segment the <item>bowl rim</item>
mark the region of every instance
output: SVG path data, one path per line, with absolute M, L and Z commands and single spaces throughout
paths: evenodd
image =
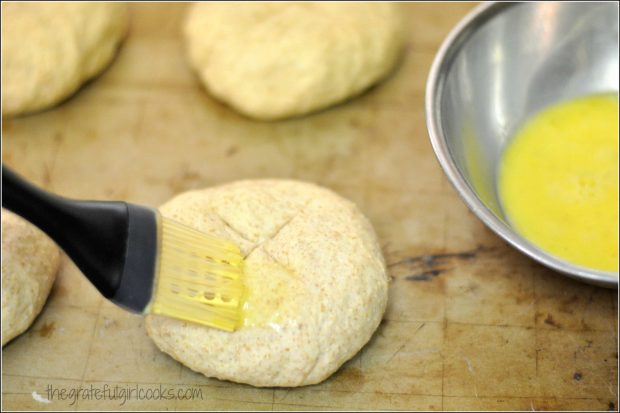
M 428 133 L 436 158 L 453 187 L 469 208 L 486 226 L 522 253 L 538 262 L 571 278 L 607 288 L 618 288 L 618 273 L 591 269 L 575 265 L 551 255 L 528 241 L 495 216 L 479 198 L 459 170 L 450 153 L 440 122 L 441 113 L 439 105 L 439 97 L 443 91 L 446 75 L 463 43 L 488 21 L 499 13 L 509 8 L 521 5 L 523 3 L 501 2 L 491 2 L 478 5 L 463 18 L 449 33 L 438 50 L 431 66 L 427 79 L 425 95 L 425 116 Z

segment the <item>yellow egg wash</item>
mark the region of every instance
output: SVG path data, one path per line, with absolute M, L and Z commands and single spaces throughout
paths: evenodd
M 296 305 L 305 290 L 299 277 L 291 271 L 276 263 L 249 261 L 245 266 L 245 279 L 247 291 L 243 306 L 242 327 L 257 327 L 268 326 L 278 331 L 286 317 L 296 313 Z
M 499 166 L 498 191 L 504 212 L 514 228 L 526 238 L 548 252 L 577 265 L 600 270 L 618 272 L 618 99 L 616 94 L 587 96 L 553 105 L 530 119 L 513 138 L 505 150 Z

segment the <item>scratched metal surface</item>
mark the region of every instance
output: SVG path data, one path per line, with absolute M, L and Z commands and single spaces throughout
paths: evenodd
M 412 29 L 406 56 L 391 78 L 360 97 L 315 115 L 288 121 L 264 124 L 243 118 L 206 95 L 185 62 L 179 30 L 185 4 L 132 4 L 132 29 L 118 57 L 104 74 L 54 110 L 3 122 L 3 161 L 36 183 L 68 196 L 98 199 L 122 199 L 157 206 L 178 192 L 250 177 L 290 177 L 324 184 L 357 203 L 374 224 L 382 243 L 392 279 L 389 307 L 382 324 L 368 345 L 323 384 L 297 389 L 261 389 L 209 379 L 189 370 L 157 350 L 145 333 L 142 319 L 106 303 L 66 258 L 45 309 L 29 330 L 2 349 L 2 408 L 7 409 L 159 409 L 176 410 L 209 409 L 292 410 L 297 409 L 471 409 L 533 410 L 554 409 L 617 409 L 617 292 L 595 288 L 561 277 L 519 254 L 485 228 L 465 207 L 447 182 L 435 160 L 425 131 L 423 101 L 426 74 L 436 49 L 451 27 L 473 6 L 465 3 L 401 5 Z M 192 400 L 96 400 L 94 392 L 75 400 L 58 400 L 58 392 L 49 404 L 47 389 L 103 388 L 110 387 L 175 390 L 198 389 L 203 393 Z

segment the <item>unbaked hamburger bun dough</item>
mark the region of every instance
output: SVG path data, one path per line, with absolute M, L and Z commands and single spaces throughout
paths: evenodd
M 396 63 L 403 45 L 402 24 L 396 4 L 387 3 L 324 2 L 292 3 L 286 2 L 266 3 L 262 2 L 230 3 L 209 2 L 194 4 L 186 21 L 185 34 L 190 63 L 210 93 L 249 117 L 267 120 L 279 119 L 308 113 L 335 104 L 360 93 L 389 73 Z
M 387 304 L 388 280 L 383 257 L 372 226 L 353 203 L 326 189 L 307 183 L 284 180 L 254 180 L 239 182 L 178 195 L 160 208 L 162 215 L 211 234 L 236 242 L 247 257 L 245 265 L 246 282 L 250 291 L 247 316 L 244 326 L 232 333 L 222 331 L 161 316 L 148 315 L 146 322 L 147 332 L 159 348 L 190 368 L 206 376 L 259 386 L 298 386 L 314 384 L 326 379 L 365 345 L 379 324 Z
M 126 5 L 120 3 L 100 2 L 2 2 L 2 116 L 15 115 L 36 111 L 53 106 L 76 91 L 83 83 L 103 70 L 112 59 L 120 43 L 126 32 L 128 19 Z
M 46 300 L 56 276 L 60 261 L 60 252 L 58 247 L 42 232 L 24 220 L 10 212 L 2 209 L 1 216 L 2 240 L 2 292 L 1 313 L 2 335 L 2 346 L 12 339 L 25 331 L 40 312 Z

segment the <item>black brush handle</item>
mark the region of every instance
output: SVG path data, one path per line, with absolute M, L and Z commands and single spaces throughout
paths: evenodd
M 44 191 L 32 185 L 3 165 L 2 170 L 2 206 L 27 220 L 42 230 L 60 246 L 84 274 L 107 299 L 113 297 L 119 287 L 125 262 L 128 233 L 128 204 L 121 202 L 93 201 L 78 201 L 65 198 Z

